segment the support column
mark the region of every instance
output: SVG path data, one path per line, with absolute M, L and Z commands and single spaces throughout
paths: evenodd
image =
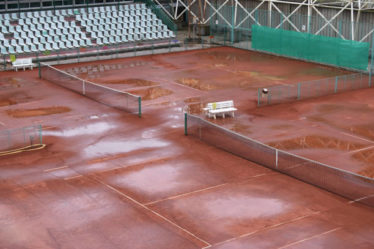
M 307 33 L 311 33 L 311 26 L 312 10 L 312 0 L 308 0 L 308 7 L 307 22 Z
M 355 40 L 355 36 L 354 21 L 354 9 L 353 0 L 351 3 L 351 39 L 354 40 Z
M 272 22 L 271 24 L 272 16 L 272 0 L 269 0 L 268 3 L 268 25 L 266 26 L 271 27 L 272 27 Z

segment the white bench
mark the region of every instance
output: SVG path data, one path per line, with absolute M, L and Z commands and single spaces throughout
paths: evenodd
M 24 71 L 27 68 L 33 69 L 34 65 L 35 66 L 32 62 L 32 58 L 26 58 L 24 59 L 16 59 L 13 63 L 12 61 L 12 65 L 16 72 L 17 70 L 18 72 L 18 68 L 23 68 Z
M 234 103 L 231 99 L 230 101 L 225 101 L 212 103 L 208 103 L 206 107 L 204 108 L 203 109 L 205 113 L 209 118 L 212 117 L 215 119 L 216 119 L 216 115 L 221 114 L 222 114 L 223 118 L 225 118 L 225 114 L 230 114 L 233 118 L 234 116 L 234 112 L 238 109 L 234 107 Z

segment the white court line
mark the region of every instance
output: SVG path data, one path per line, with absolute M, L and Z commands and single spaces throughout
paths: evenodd
M 355 138 L 360 139 L 367 142 L 372 143 L 374 143 L 374 141 L 363 138 L 358 136 L 354 135 L 344 132 L 339 132 L 345 135 L 350 136 Z
M 4 126 L 6 125 L 4 123 L 0 121 L 0 123 L 3 127 Z
M 278 174 L 276 173 L 263 173 L 265 174 L 260 174 L 252 176 L 243 181 L 239 182 L 229 182 L 212 186 L 205 188 L 189 192 L 178 195 L 173 196 L 158 200 L 146 203 L 143 205 L 150 205 L 158 203 L 163 201 L 176 199 L 182 197 L 205 191 L 208 190 L 218 188 L 226 185 L 233 184 L 242 184 L 247 182 L 253 179 L 254 178 L 260 177 L 265 175 Z
M 190 89 L 200 92 L 204 92 L 203 91 L 189 86 L 179 83 L 175 82 L 166 82 L 166 83 L 179 85 L 180 86 Z
M 325 235 L 341 229 L 342 229 L 341 227 L 337 227 L 337 228 L 332 229 L 319 234 L 314 235 L 310 237 L 304 239 L 291 243 L 288 244 L 284 246 L 276 248 L 279 249 L 283 249 L 293 245 L 301 243 L 305 241 L 311 240 L 311 239 Z
M 68 166 L 66 165 L 64 166 L 58 167 L 44 170 L 44 172 L 50 172 L 62 169 L 68 168 Z
M 146 203 L 143 205 L 150 205 L 158 203 L 163 201 L 176 199 L 181 197 L 186 196 L 197 193 L 212 189 L 221 187 L 226 185 L 230 183 L 224 183 L 222 184 L 216 185 L 201 189 L 189 192 L 178 195 L 177 195 L 162 199 L 151 202 Z
M 203 243 L 207 246 L 211 246 L 211 244 L 210 244 L 204 240 L 198 237 L 194 234 L 185 229 L 160 214 L 144 205 L 127 195 L 118 190 L 110 185 L 107 184 L 103 182 L 96 178 L 95 177 L 96 181 L 97 181 L 105 186 L 110 189 L 122 196 L 131 201 L 137 205 L 148 211 L 162 219 L 170 224 L 186 233 L 199 241 Z
M 348 202 L 350 204 L 361 201 L 365 199 L 374 197 L 374 193 L 373 195 L 370 195 L 359 198 Z
M 347 152 L 350 153 L 354 153 L 366 150 L 373 148 L 374 148 L 374 145 L 370 146 L 359 149 Z
M 66 180 L 66 181 L 81 177 L 84 175 L 75 175 L 77 176 L 67 177 L 63 179 Z
M 240 235 L 237 237 L 222 241 L 216 244 L 214 244 L 214 246 L 223 244 L 236 240 L 240 238 L 247 237 L 257 233 L 260 232 L 274 228 L 278 227 L 282 225 L 294 222 L 311 216 L 317 214 L 321 212 L 319 211 L 315 212 L 311 213 L 313 214 L 304 215 L 293 219 L 276 224 L 266 227 L 263 228 L 252 232 Z

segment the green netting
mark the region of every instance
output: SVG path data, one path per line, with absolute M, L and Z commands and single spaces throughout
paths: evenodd
M 369 43 L 347 40 L 343 40 L 338 38 L 321 36 L 311 34 L 272 28 L 256 25 L 252 25 L 252 48 L 258 50 L 267 51 L 273 53 L 317 62 L 362 70 L 367 70 L 368 65 Z

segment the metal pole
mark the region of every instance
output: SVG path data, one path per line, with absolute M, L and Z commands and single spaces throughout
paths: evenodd
M 138 105 L 139 115 L 138 113 L 139 117 L 141 117 L 142 113 L 141 104 L 141 97 L 138 97 Z
M 312 11 L 311 0 L 308 0 L 308 12 L 307 16 L 308 14 L 307 19 L 308 17 L 307 22 L 307 33 L 311 33 L 311 21 Z
M 184 113 L 184 133 L 187 137 L 188 134 L 187 127 L 187 113 Z
M 354 27 L 354 11 L 353 0 L 351 3 L 351 39 L 354 40 L 355 40 L 355 39 L 354 32 L 355 34 Z

